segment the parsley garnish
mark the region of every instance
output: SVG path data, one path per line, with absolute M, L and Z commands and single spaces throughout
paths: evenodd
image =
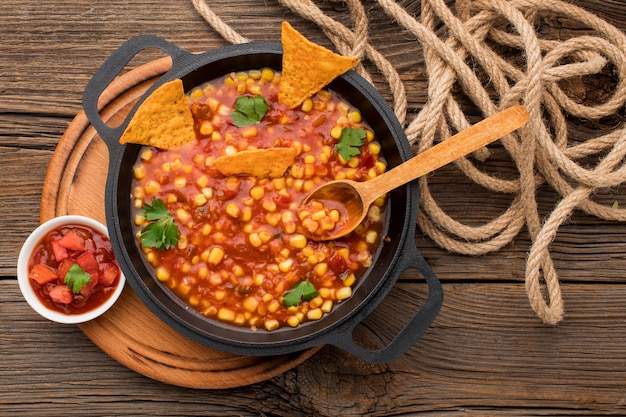
M 285 293 L 283 297 L 283 304 L 287 307 L 295 306 L 299 305 L 303 301 L 308 301 L 312 299 L 318 295 L 318 293 L 313 285 L 307 280 L 305 281 L 301 281 L 290 291 Z
M 358 128 L 343 128 L 338 142 L 336 146 L 339 153 L 342 158 L 347 161 L 353 157 L 359 155 L 360 153 L 359 147 L 363 145 L 364 141 L 363 140 L 366 136 L 365 130 Z
M 265 115 L 268 109 L 268 104 L 262 96 L 241 96 L 236 99 L 234 106 L 234 110 L 230 113 L 234 123 L 238 127 L 242 127 L 258 123 Z
M 167 208 L 162 200 L 154 198 L 151 204 L 145 203 L 143 207 L 146 220 L 151 222 L 142 229 L 140 233 L 141 242 L 144 247 L 153 247 L 159 250 L 168 249 L 176 245 L 180 237 L 180 232 L 174 223 L 172 218 L 168 213 Z
M 75 262 L 69 269 L 64 277 L 64 281 L 71 290 L 75 293 L 80 292 L 81 288 L 86 285 L 91 284 L 92 281 L 90 275 L 86 272 Z

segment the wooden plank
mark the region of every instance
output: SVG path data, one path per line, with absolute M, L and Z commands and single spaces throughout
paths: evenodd
M 167 415 L 168 405 L 175 405 L 187 415 L 214 415 L 274 413 L 278 415 L 388 415 L 391 409 L 397 415 L 420 412 L 463 410 L 478 414 L 498 410 L 498 414 L 523 415 L 530 405 L 537 414 L 576 415 L 590 410 L 608 414 L 617 413 L 626 403 L 626 290 L 622 285 L 566 284 L 564 290 L 568 312 L 566 320 L 556 327 L 542 325 L 525 304 L 523 286 L 519 284 L 445 284 L 445 305 L 433 325 L 408 353 L 388 365 L 369 365 L 333 347 L 325 347 L 311 359 L 291 370 L 266 382 L 224 391 L 194 391 L 155 382 L 126 369 L 101 352 L 75 327 L 48 322 L 36 315 L 22 299 L 15 281 L 3 279 L 0 283 L 0 307 L 3 366 L 0 370 L 0 411 L 20 411 L 23 416 L 53 416 L 71 407 L 80 407 L 88 415 L 125 413 L 125 406 L 144 415 Z M 403 284 L 394 289 L 386 301 L 356 332 L 357 340 L 385 340 L 393 335 L 402 320 L 388 320 L 414 310 L 425 297 L 423 284 Z

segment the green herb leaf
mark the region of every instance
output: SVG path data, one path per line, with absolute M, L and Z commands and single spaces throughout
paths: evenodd
M 234 110 L 230 113 L 234 123 L 238 127 L 242 127 L 254 124 L 260 122 L 268 110 L 268 104 L 262 96 L 241 96 L 236 99 L 234 106 Z
M 162 200 L 154 198 L 151 204 L 145 203 L 143 207 L 146 220 L 151 222 L 142 229 L 140 233 L 141 242 L 144 247 L 153 247 L 159 250 L 168 249 L 177 245 L 180 235 L 180 231 L 174 223 L 173 219 L 168 213 L 167 208 Z
M 311 282 L 307 280 L 305 281 L 300 281 L 291 291 L 287 292 L 283 295 L 283 304 L 287 307 L 295 306 L 299 305 L 303 301 L 308 301 L 312 299 L 319 294 Z
M 359 147 L 363 145 L 366 134 L 365 130 L 360 128 L 343 128 L 337 146 L 337 150 L 342 158 L 347 161 L 353 157 L 359 155 L 360 151 Z
M 86 285 L 91 284 L 92 281 L 90 275 L 86 272 L 75 262 L 69 269 L 64 278 L 64 281 L 71 290 L 75 293 L 80 292 L 81 288 Z

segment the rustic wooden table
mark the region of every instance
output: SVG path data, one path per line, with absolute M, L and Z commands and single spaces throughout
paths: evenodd
M 78 327 L 53 324 L 35 314 L 22 299 L 15 277 L 17 256 L 23 240 L 39 224 L 42 189 L 48 166 L 62 135 L 80 109 L 83 89 L 96 68 L 124 41 L 134 35 L 154 33 L 195 53 L 228 44 L 196 12 L 190 0 L 134 1 L 5 0 L 0 7 L 0 225 L 0 415 L 47 416 L 70 415 L 203 415 L 222 416 L 241 415 L 322 416 L 443 414 L 448 415 L 616 415 L 626 413 L 626 238 L 626 224 L 598 220 L 576 212 L 560 230 L 551 249 L 560 276 L 566 309 L 565 321 L 556 326 L 543 325 L 528 305 L 523 279 L 529 239 L 523 231 L 512 244 L 495 253 L 479 257 L 467 257 L 442 250 L 418 231 L 416 244 L 444 285 L 445 297 L 443 308 L 428 332 L 405 354 L 391 363 L 371 366 L 333 347 L 325 347 L 300 365 L 260 382 L 227 389 L 203 390 L 178 387 L 145 377 L 115 361 L 96 346 Z M 210 1 L 213 11 L 251 40 L 279 41 L 279 21 L 287 19 L 306 31 L 310 38 L 324 43 L 324 35 L 318 28 L 273 1 L 242 0 L 238 2 Z M 377 12 L 375 2 L 367 1 L 372 41 L 398 69 L 406 83 L 411 109 L 418 112 L 425 99 L 425 75 L 419 61 L 419 45 L 397 29 L 386 15 Z M 508 204 L 496 195 L 471 194 L 473 188 L 448 167 L 433 186 L 443 206 L 452 209 L 465 201 L 455 214 L 480 221 Z M 399 310 L 414 311 L 425 296 L 425 285 L 410 274 L 402 278 L 376 313 L 358 331 L 357 338 L 373 341 L 393 330 Z M 577 4 L 626 31 L 626 3 L 618 0 L 577 0 Z M 555 193 L 541 188 L 538 195 L 543 215 L 553 208 Z M 319 4 L 328 15 L 344 13 L 342 2 L 326 1 Z M 626 189 L 608 190 L 606 198 L 626 205 Z M 419 13 L 419 1 L 401 1 L 412 13 Z M 559 21 L 557 30 L 570 31 L 567 21 Z M 149 53 L 130 66 L 154 59 Z

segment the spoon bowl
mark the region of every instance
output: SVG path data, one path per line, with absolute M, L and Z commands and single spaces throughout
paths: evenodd
M 398 187 L 418 178 L 473 152 L 490 143 L 516 130 L 528 122 L 530 116 L 524 106 L 517 105 L 499 112 L 477 123 L 390 170 L 370 180 L 362 182 L 347 180 L 335 180 L 322 185 L 313 191 L 303 199 L 301 207 L 306 207 L 311 201 L 319 201 L 326 207 L 340 207 L 341 218 L 333 230 L 323 234 L 315 234 L 307 233 L 307 237 L 314 240 L 333 240 L 346 235 L 353 231 L 364 219 L 371 204 L 380 196 Z

